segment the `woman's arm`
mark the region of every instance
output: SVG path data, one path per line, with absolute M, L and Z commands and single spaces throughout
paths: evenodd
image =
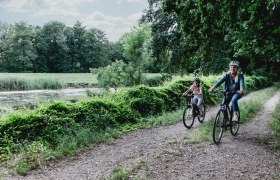
M 213 90 L 219 86 L 224 82 L 225 82 L 226 78 L 227 78 L 227 74 L 223 76 L 220 80 L 215 83 L 216 84 L 212 86 L 208 91 L 208 92 L 212 92 Z
M 236 91 L 237 93 L 242 94 L 244 93 L 244 76 L 242 75 L 240 75 L 240 79 L 239 83 L 240 87 L 240 90 Z

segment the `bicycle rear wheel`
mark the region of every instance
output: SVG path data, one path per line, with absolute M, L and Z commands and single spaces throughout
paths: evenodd
M 239 111 L 238 120 L 239 121 L 232 121 L 232 119 L 231 117 L 230 124 L 230 131 L 233 136 L 236 136 L 238 132 L 240 123 L 240 113 Z
M 215 144 L 219 144 L 223 134 L 224 128 L 223 126 L 224 114 L 222 110 L 219 110 L 214 121 L 213 128 L 213 133 L 212 131 L 213 139 L 213 140 Z
M 204 103 L 200 105 L 202 106 L 201 110 L 202 108 L 202 113 L 201 111 L 199 116 L 198 114 L 198 120 L 201 124 L 204 120 L 206 111 L 206 107 Z
M 193 108 L 189 105 L 188 104 L 184 111 L 183 116 L 183 122 L 185 127 L 189 129 L 193 126 L 194 122 L 194 118 L 195 119 L 193 115 Z

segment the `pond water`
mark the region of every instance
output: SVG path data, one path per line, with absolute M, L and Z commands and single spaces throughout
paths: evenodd
M 88 98 L 88 91 L 96 93 L 102 93 L 102 89 L 98 88 L 81 88 L 77 89 L 72 89 L 50 90 L 40 90 L 20 91 L 0 92 L 0 117 L 1 117 L 5 114 L 10 111 L 13 111 L 17 109 L 23 108 L 23 109 L 27 107 L 32 109 L 38 105 L 40 103 L 50 102 L 53 101 L 57 100 L 66 101 L 77 101 L 79 100 Z

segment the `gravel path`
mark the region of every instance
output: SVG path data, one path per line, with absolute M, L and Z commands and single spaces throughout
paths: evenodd
M 275 109 L 276 105 L 280 98 L 279 92 L 265 104 L 263 111 L 259 113 L 249 122 L 240 126 L 238 137 L 232 137 L 229 132 L 225 133 L 219 146 L 215 145 L 211 142 L 207 142 L 189 145 L 183 141 L 200 123 L 196 122 L 194 126 L 191 130 L 186 129 L 181 122 L 171 126 L 140 130 L 123 135 L 122 138 L 115 140 L 113 144 L 106 144 L 100 145 L 87 152 L 83 153 L 75 159 L 69 159 L 63 160 L 46 168 L 30 172 L 27 177 L 14 176 L 10 176 L 5 179 L 19 179 L 36 180 L 40 179 L 68 180 L 103 179 L 110 176 L 114 168 L 118 166 L 129 167 L 133 167 L 134 170 L 131 179 L 138 177 L 138 179 L 241 179 L 280 179 L 280 165 L 279 154 L 271 149 L 270 142 L 273 142 L 272 133 L 268 126 L 272 119 L 272 113 Z M 206 112 L 208 117 L 214 116 L 219 108 L 215 107 Z M 207 122 L 210 118 L 205 119 Z

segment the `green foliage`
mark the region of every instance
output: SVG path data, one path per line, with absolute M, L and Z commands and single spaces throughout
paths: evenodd
M 261 87 L 267 87 L 272 85 L 272 80 L 270 78 L 262 76 L 247 76 L 249 77 L 245 77 L 246 85 L 245 89 L 250 92 L 251 91 L 259 89 Z
M 112 88 L 116 89 L 119 87 L 131 86 L 135 85 L 138 78 L 138 77 L 135 72 L 135 68 L 130 64 L 126 64 L 122 61 L 121 60 L 113 63 L 103 68 L 95 69 L 91 69 L 92 74 L 97 74 L 97 78 L 99 86 L 104 88 L 107 89 Z
M 106 66 L 116 59 L 114 59 L 119 52 L 113 52 L 117 49 L 117 45 L 108 42 L 103 31 L 91 28 L 88 31 L 78 20 L 73 27 L 67 27 L 64 23 L 57 21 L 50 21 L 43 25 L 43 27 L 37 26 L 31 26 L 24 22 L 15 23 L 13 26 L 2 22 L 0 22 L 0 50 L 1 54 L 0 59 L 0 70 L 3 72 L 66 72 L 89 72 L 90 67 L 96 68 Z
M 141 114 L 141 116 L 146 116 L 157 115 L 165 111 L 167 107 L 165 106 L 164 101 L 164 96 L 166 99 L 166 95 L 158 90 L 154 89 L 148 88 L 145 86 L 138 86 L 128 91 L 126 99 L 128 100 L 128 103 L 132 109 L 133 110 Z
M 139 25 L 139 27 L 133 29 L 132 32 L 125 34 L 121 40 L 122 41 L 120 41 L 123 47 L 123 52 L 124 56 L 132 66 L 135 71 L 134 75 L 136 76 L 136 80 L 135 84 L 138 85 L 141 83 L 142 75 L 145 64 L 147 64 L 151 59 L 151 50 L 150 46 L 151 34 L 151 30 L 149 26 L 149 24 L 144 22 Z
M 164 74 L 161 74 L 149 77 L 148 76 L 144 76 L 142 80 L 142 84 L 146 85 L 150 87 L 157 87 L 163 85 L 163 83 L 167 81 L 171 81 L 172 80 L 172 76 L 166 73 L 162 73 Z
M 49 151 L 48 147 L 41 143 L 42 142 L 37 142 L 35 141 L 30 144 L 26 145 L 21 151 L 21 156 L 17 159 L 16 172 L 21 175 L 27 175 L 28 171 L 31 169 L 37 169 L 43 165 L 45 164 L 45 153 L 46 155 Z
M 280 72 L 276 67 L 279 67 L 279 44 L 277 40 L 279 37 L 279 24 L 278 22 L 280 3 L 279 1 L 265 1 L 261 0 L 251 1 L 234 1 L 228 0 L 216 1 L 206 1 L 196 0 L 190 1 L 172 0 L 154 0 L 149 2 L 149 7 L 144 18 L 151 23 L 152 35 L 152 44 L 154 56 L 159 63 L 162 69 L 168 72 L 182 72 L 180 73 L 199 71 L 208 74 L 212 72 L 217 73 L 224 69 L 227 65 L 231 58 L 235 58 L 239 60 L 244 71 L 248 74 L 252 74 L 259 69 L 266 74 L 273 77 L 278 77 Z
M 81 108 L 80 112 L 82 116 L 78 118 L 76 118 L 82 120 L 82 123 L 85 123 L 87 126 L 92 124 L 96 129 L 100 129 L 103 130 L 108 127 L 114 127 L 119 124 L 128 123 L 133 123 L 137 122 L 137 115 L 133 113 L 130 109 L 126 109 L 119 106 L 111 102 L 104 100 L 90 100 L 92 101 L 81 102 Z M 87 121 L 87 122 L 83 122 L 83 121 Z
M 271 125 L 271 128 L 276 132 L 275 137 L 278 139 L 280 139 L 280 100 L 277 104 L 275 112 L 273 114 L 273 121 Z M 277 146 L 280 147 L 280 143 L 278 143 Z
M 128 180 L 129 178 L 129 176 L 132 172 L 132 168 L 117 167 L 113 169 L 113 175 L 109 178 L 107 179 L 112 180 Z

